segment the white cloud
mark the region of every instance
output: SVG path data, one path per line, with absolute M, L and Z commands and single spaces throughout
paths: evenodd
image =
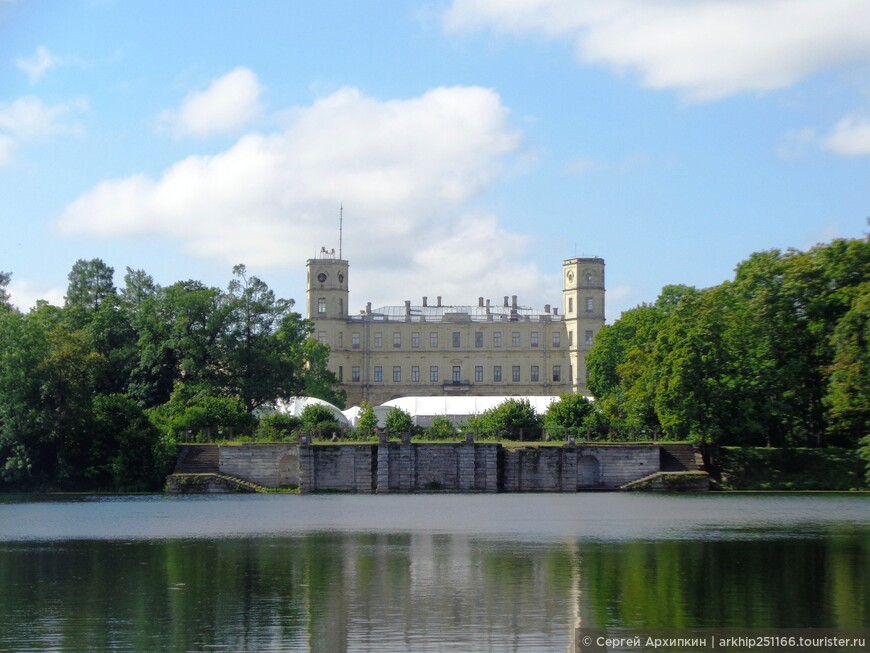
M 354 88 L 343 88 L 304 107 L 287 112 L 285 128 L 272 134 L 246 134 L 227 150 L 212 156 L 190 156 L 169 167 L 156 179 L 140 175 L 101 182 L 67 206 L 57 224 L 62 233 L 117 237 L 150 237 L 180 239 L 189 254 L 231 265 L 242 261 L 252 267 L 274 266 L 298 269 L 323 246 L 338 247 L 338 203 L 345 204 L 343 253 L 356 271 L 352 290 L 354 301 L 397 302 L 436 278 L 439 286 L 428 291 L 457 303 L 475 301 L 478 294 L 520 294 L 532 302 L 542 287 L 558 289 L 558 282 L 542 286 L 542 275 L 524 262 L 526 239 L 501 229 L 495 216 L 471 211 L 470 202 L 506 172 L 521 153 L 521 135 L 510 125 L 509 114 L 494 91 L 476 87 L 436 88 L 416 98 L 385 101 L 365 96 Z M 469 298 L 469 280 L 476 280 Z
M 26 74 L 31 84 L 35 84 L 52 68 L 58 65 L 60 61 L 44 46 L 40 45 L 34 54 L 29 57 L 17 57 L 14 62 L 17 68 Z
M 543 0 L 455 0 L 443 18 L 447 31 L 489 28 L 506 33 L 535 33 L 572 40 L 581 61 L 639 73 L 644 85 L 651 88 L 674 88 L 692 100 L 710 100 L 745 91 L 765 91 L 789 86 L 804 77 L 827 68 L 870 61 L 870 43 L 865 30 L 870 21 L 870 4 L 863 0 L 756 0 L 751 2 L 730 0 L 697 0 L 689 3 L 670 0 Z
M 261 113 L 260 98 L 262 88 L 255 73 L 245 67 L 238 67 L 230 72 L 216 79 L 204 90 L 191 93 L 185 98 L 178 109 L 164 111 L 160 117 L 161 126 L 177 137 L 190 136 L 200 137 L 237 131 L 247 125 Z
M 843 118 L 835 126 L 824 142 L 825 148 L 838 154 L 849 156 L 857 156 L 870 155 L 870 116 L 851 115 Z
M 8 287 L 11 303 L 22 311 L 27 311 L 34 307 L 38 300 L 45 300 L 50 304 L 56 306 L 63 306 L 66 289 L 62 288 L 45 286 L 25 280 L 19 280 L 13 275 Z
M 58 135 L 81 135 L 84 131 L 82 125 L 69 121 L 69 115 L 88 110 L 87 102 L 81 99 L 66 103 L 47 105 L 38 98 L 31 96 L 18 98 L 10 103 L 0 103 L 0 167 L 7 165 L 11 162 L 14 151 L 21 142 Z

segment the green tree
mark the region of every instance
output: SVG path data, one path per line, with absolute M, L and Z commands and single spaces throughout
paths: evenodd
M 427 438 L 434 440 L 447 440 L 456 438 L 457 430 L 450 418 L 444 415 L 438 415 L 433 417 L 431 425 L 425 431 Z
M 8 292 L 8 286 L 11 280 L 11 273 L 0 271 L 0 306 L 10 307 L 10 296 Z
M 403 409 L 393 406 L 387 414 L 385 420 L 385 427 L 388 433 L 392 435 L 397 435 L 411 432 L 413 428 L 413 420 L 411 415 Z
M 342 409 L 346 406 L 346 392 L 341 388 L 337 376 L 328 367 L 330 349 L 328 345 L 322 344 L 313 338 L 307 337 L 302 346 L 305 370 L 304 371 L 304 395 L 322 399 Z
M 239 396 L 249 413 L 264 403 L 298 394 L 303 386 L 298 352 L 303 340 L 299 338 L 276 338 L 276 332 L 284 326 L 293 304 L 292 300 L 278 299 L 265 283 L 255 276 L 249 276 L 244 265 L 236 265 L 233 269 L 234 278 L 229 284 L 225 299 L 228 308 L 225 332 L 221 339 L 222 368 L 226 390 Z
M 159 487 L 165 476 L 172 470 L 168 469 L 159 431 L 146 416 L 136 402 L 123 394 L 97 395 L 93 401 L 93 421 L 90 456 L 91 463 L 86 471 L 87 477 L 99 488 L 110 488 L 117 491 L 143 491 Z
M 827 391 L 824 400 L 828 417 L 828 431 L 834 439 L 835 443 L 854 446 L 862 436 L 870 434 L 870 283 L 866 282 L 857 287 L 850 310 L 838 321 L 831 338 L 834 349 L 833 360 L 827 371 L 829 375 Z
M 309 431 L 321 431 L 338 428 L 339 424 L 336 417 L 330 408 L 321 404 L 312 403 L 305 406 L 299 416 L 302 428 Z
M 367 402 L 361 402 L 357 422 L 356 430 L 358 435 L 362 438 L 367 438 L 373 435 L 377 427 L 378 421 L 371 404 Z
M 485 411 L 480 417 L 480 431 L 482 435 L 512 440 L 536 440 L 541 438 L 541 420 L 535 412 L 528 400 L 524 399 L 509 399 L 498 405 Z
M 551 436 L 560 437 L 566 432 L 576 434 L 585 428 L 586 420 L 595 410 L 594 403 L 584 396 L 579 394 L 568 393 L 560 395 L 557 401 L 551 403 L 543 417 L 543 427 Z
M 96 311 L 105 300 L 114 301 L 117 297 L 113 280 L 114 269 L 108 266 L 99 258 L 88 260 L 79 259 L 73 266 L 68 276 L 69 283 L 65 300 L 65 307 L 85 311 Z

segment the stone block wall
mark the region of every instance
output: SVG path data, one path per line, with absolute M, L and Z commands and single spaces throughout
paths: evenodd
M 332 445 L 320 446 L 304 445 L 299 447 L 300 490 L 304 493 L 328 490 L 349 492 L 370 493 L 374 491 L 376 478 L 373 474 L 373 462 L 376 458 L 376 447 L 372 445 Z
M 582 446 L 505 448 L 503 456 L 503 491 L 510 492 L 550 491 L 574 492 L 580 489 L 614 489 L 628 482 L 641 478 L 659 470 L 659 447 L 655 445 L 588 445 Z
M 268 487 L 299 486 L 302 492 L 335 491 L 368 493 L 449 492 L 573 492 L 586 489 L 612 489 L 660 470 L 659 446 L 655 445 L 586 445 L 554 447 L 503 447 L 497 444 L 453 443 L 446 444 L 404 443 L 389 442 L 376 445 L 371 444 L 313 445 L 277 444 L 226 445 L 219 448 L 220 472 Z
M 268 487 L 298 486 L 300 482 L 299 469 L 299 445 L 289 444 L 267 444 L 223 445 L 219 446 L 219 469 L 221 473 L 240 478 Z

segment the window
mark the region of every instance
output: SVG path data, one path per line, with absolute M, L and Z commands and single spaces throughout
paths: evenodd
M 438 333 L 436 332 L 430 332 L 430 347 L 434 349 L 439 347 L 438 346 Z
M 539 366 L 535 365 L 534 365 L 532 366 L 531 367 L 531 381 L 534 382 L 539 382 Z
M 383 379 L 382 374 L 382 367 L 380 366 L 375 366 L 374 369 L 374 382 L 378 383 L 382 382 Z
M 591 330 L 586 330 L 585 333 L 585 344 L 589 346 L 593 345 L 593 331 Z
M 561 370 L 559 365 L 554 365 L 553 368 L 552 378 L 553 382 L 560 382 L 561 380 Z
M 430 366 L 430 383 L 437 383 L 439 376 L 438 366 Z
M 338 347 L 341 348 L 343 347 L 343 333 L 341 330 L 338 334 Z
M 481 348 L 483 347 L 484 339 L 483 332 L 477 331 L 479 332 L 475 332 L 475 339 L 474 346 L 477 348 Z
M 399 332 L 394 332 L 393 337 L 393 347 L 396 348 L 400 348 L 401 346 L 401 333 Z
M 594 310 L 594 302 L 592 297 L 586 297 L 585 301 L 586 311 L 588 313 L 592 313 Z
M 322 331 L 321 330 L 318 334 L 317 338 L 319 343 L 322 344 L 326 344 L 326 333 Z
M 512 381 L 516 383 L 520 381 L 520 366 L 516 365 L 515 365 L 513 366 L 512 367 Z
M 458 332 L 454 331 L 453 333 L 452 331 L 452 345 L 455 349 L 460 347 L 460 332 Z
M 574 313 L 573 297 L 569 297 L 568 300 L 568 312 L 570 313 Z
M 452 382 L 455 384 L 461 384 L 461 366 L 452 366 Z
M 343 316 L 344 316 L 344 309 L 343 298 L 339 298 L 339 314 Z
M 393 367 L 393 371 L 392 378 L 394 383 L 398 383 L 401 382 L 401 367 L 399 366 L 395 366 Z
M 561 340 L 559 331 L 555 331 L 552 335 L 552 345 L 555 349 L 556 348 L 560 347 L 560 342 Z
M 530 337 L 530 344 L 532 348 L 537 348 L 539 345 L 539 335 L 538 331 L 532 331 Z
M 343 366 L 339 366 L 338 371 L 338 379 L 339 383 L 343 382 Z
M 475 366 L 475 382 L 479 382 L 477 383 L 483 382 L 483 366 Z
M 570 348 L 573 344 L 573 330 L 569 330 L 568 333 L 568 345 Z
M 374 334 L 374 347 L 380 349 L 378 348 L 382 348 L 383 340 L 383 334 L 380 332 L 378 332 Z
M 418 332 L 412 332 L 411 337 L 411 347 L 414 348 L 419 348 L 420 346 L 420 333 Z
M 501 382 L 502 380 L 502 367 L 500 366 L 494 366 L 493 371 L 493 381 L 496 382 Z
M 353 333 L 352 334 L 352 348 L 357 349 L 361 348 L 360 347 L 360 334 L 359 332 L 355 332 Z
M 317 313 L 322 315 L 326 313 L 326 299 L 324 298 L 318 298 L 317 307 Z
M 416 383 L 420 381 L 420 366 L 411 366 L 411 381 Z
M 502 335 L 500 331 L 497 331 L 493 333 L 493 347 L 497 348 L 502 346 Z
M 351 377 L 351 381 L 356 383 L 360 382 L 360 367 L 358 366 L 353 366 L 352 369 Z
M 520 332 L 512 332 L 512 347 L 520 347 Z

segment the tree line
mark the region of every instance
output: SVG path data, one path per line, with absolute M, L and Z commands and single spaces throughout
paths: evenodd
M 61 308 L 42 301 L 26 314 L 11 306 L 8 290 L 10 273 L 0 273 L 0 486 L 22 488 L 142 490 L 158 488 L 176 458 L 175 441 L 177 434 L 217 425 L 243 432 L 256 426 L 258 409 L 279 399 L 299 395 L 317 396 L 342 406 L 345 400 L 336 377 L 326 368 L 330 349 L 311 338 L 312 324 L 293 309 L 294 300 L 278 298 L 261 279 L 248 274 L 244 265 L 236 266 L 225 291 L 190 279 L 161 288 L 146 271 L 127 269 L 122 289 L 114 285 L 114 270 L 99 259 L 77 261 L 71 269 L 65 302 Z
M 756 252 L 736 267 L 734 279 L 703 290 L 681 285 L 665 287 L 656 301 L 624 312 L 616 322 L 601 329 L 587 358 L 588 384 L 605 423 L 611 430 L 722 445 L 805 446 L 835 445 L 855 448 L 870 429 L 870 240 L 840 239 L 805 250 Z

